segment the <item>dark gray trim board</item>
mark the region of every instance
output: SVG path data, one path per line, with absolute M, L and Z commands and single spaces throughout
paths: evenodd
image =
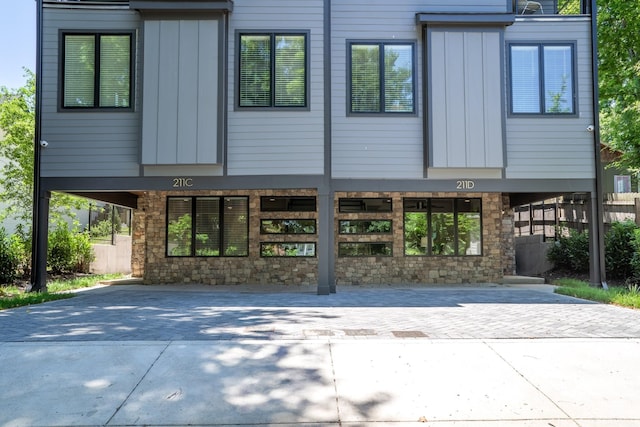
M 515 21 L 515 15 L 512 13 L 416 13 L 416 25 L 432 25 L 436 24 L 457 25 L 481 25 L 504 26 L 512 25 Z
M 377 180 L 357 179 L 336 179 L 326 182 L 322 176 L 291 175 L 286 176 L 190 177 L 150 177 L 134 178 L 112 177 L 57 177 L 41 178 L 42 191 L 86 192 L 119 191 L 164 191 L 237 190 L 300 189 L 318 188 L 320 192 L 333 191 L 384 192 L 449 192 L 472 193 L 494 192 L 513 193 L 570 193 L 575 192 L 584 193 L 594 191 L 595 179 L 464 179 Z
M 205 12 L 209 11 L 230 12 L 233 10 L 233 0 L 191 0 L 187 1 L 171 0 L 129 0 L 129 8 L 139 10 L 144 12 L 151 11 L 155 12 L 162 11 L 167 11 L 172 13 L 182 11 L 188 11 Z

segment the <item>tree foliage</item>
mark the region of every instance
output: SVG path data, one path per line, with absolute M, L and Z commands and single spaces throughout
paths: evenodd
M 25 70 L 26 83 L 23 87 L 11 90 L 0 86 L 0 128 L 4 134 L 4 138 L 0 140 L 0 156 L 5 163 L 0 170 L 0 201 L 5 203 L 6 207 L 0 214 L 0 221 L 7 217 L 15 217 L 23 230 L 29 229 L 32 222 L 32 216 L 34 173 L 35 106 L 35 76 L 33 72 Z M 76 217 L 72 209 L 80 209 L 88 205 L 83 199 L 64 194 L 56 193 L 51 196 L 50 209 L 51 220 L 54 225 L 61 223 L 66 217 Z
M 623 0 L 603 0 L 598 2 L 599 74 L 599 81 L 602 141 L 623 153 L 618 165 L 633 170 L 640 170 L 640 2 Z

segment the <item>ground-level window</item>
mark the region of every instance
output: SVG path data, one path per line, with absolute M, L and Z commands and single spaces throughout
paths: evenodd
M 170 257 L 189 256 L 248 256 L 248 197 L 240 196 L 231 197 L 168 197 L 167 202 L 167 250 L 166 255 Z
M 261 234 L 316 234 L 316 221 L 313 219 L 261 219 L 261 226 L 260 230 Z
M 389 198 L 339 198 L 339 213 L 376 212 L 392 212 L 392 200 Z
M 314 257 L 316 253 L 316 244 L 313 242 L 261 242 L 260 253 L 262 257 Z
M 311 196 L 262 196 L 260 200 L 260 208 L 262 212 L 316 212 L 316 198 Z
M 339 234 L 388 234 L 392 233 L 392 220 L 339 220 Z
M 404 207 L 404 254 L 408 256 L 429 256 L 482 255 L 481 199 L 453 198 L 434 198 L 432 199 L 405 199 L 403 203 Z
M 341 257 L 347 257 L 354 256 L 352 257 L 365 256 L 392 256 L 392 249 L 393 245 L 392 242 L 340 242 L 338 248 L 338 255 Z

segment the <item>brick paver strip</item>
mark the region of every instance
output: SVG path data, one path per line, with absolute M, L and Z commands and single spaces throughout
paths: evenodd
M 590 302 L 542 291 L 512 288 L 419 288 L 338 290 L 337 294 L 322 297 L 310 292 L 277 292 L 273 293 L 223 292 L 205 287 L 197 288 L 126 286 L 114 286 L 80 293 L 74 298 L 26 307 L 0 311 L 0 340 L 5 342 L 42 341 L 224 340 L 243 339 L 271 340 L 276 339 L 368 339 L 399 338 L 419 332 L 432 339 L 550 338 L 640 338 L 640 311 Z

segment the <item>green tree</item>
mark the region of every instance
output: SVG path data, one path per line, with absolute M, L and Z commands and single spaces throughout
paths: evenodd
M 633 170 L 640 170 L 640 2 L 621 0 L 603 0 L 598 3 L 598 18 L 599 82 L 602 141 L 623 153 L 618 165 Z
M 6 162 L 0 170 L 0 202 L 6 203 L 6 209 L 0 212 L 0 220 L 9 217 L 17 218 L 23 230 L 29 230 L 32 222 L 32 214 L 34 174 L 35 102 L 35 76 L 33 72 L 25 69 L 26 82 L 23 87 L 11 90 L 4 86 L 0 87 L 0 128 L 4 134 L 4 138 L 0 140 L 0 156 Z M 63 222 L 67 218 L 74 218 L 73 209 L 80 209 L 88 206 L 87 202 L 83 199 L 55 192 L 52 196 L 50 203 L 50 220 L 54 226 Z

